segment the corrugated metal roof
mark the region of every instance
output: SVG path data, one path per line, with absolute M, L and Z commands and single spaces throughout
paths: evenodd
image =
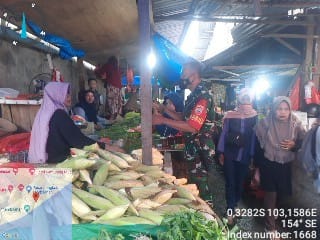
M 314 14 L 312 10 L 319 14 L 320 8 L 320 0 L 260 0 L 260 5 L 254 4 L 254 0 L 184 0 L 186 1 L 178 0 L 174 1 L 168 0 L 153 0 L 153 12 L 155 24 L 155 28 L 158 32 L 176 45 L 180 45 L 188 27 L 191 21 L 197 18 L 206 20 L 200 22 L 200 29 L 199 36 L 194 53 L 194 57 L 199 60 L 203 60 L 213 34 L 215 24 L 221 17 L 226 16 L 235 18 L 240 17 L 238 22 L 232 32 L 234 40 L 234 45 L 229 49 L 211 59 L 204 62 L 207 64 L 213 64 L 225 62 L 232 62 L 237 56 L 260 43 L 264 39 L 261 39 L 261 35 L 272 33 L 278 33 L 284 29 L 291 28 L 281 22 L 284 21 L 293 21 L 293 16 L 288 16 L 288 10 L 302 8 L 306 11 L 298 16 L 302 17 L 308 14 Z M 253 23 L 256 19 L 259 23 Z M 272 25 L 269 21 L 273 21 Z M 302 26 L 301 29 L 306 29 Z
M 219 8 L 223 4 L 219 1 L 203 0 L 178 0 L 174 1 L 170 0 L 153 0 L 152 3 L 153 14 L 155 21 L 155 30 L 160 34 L 176 45 L 181 46 L 182 42 L 190 24 L 191 20 L 181 21 L 157 21 L 157 19 L 162 19 L 167 17 L 178 16 L 198 15 L 205 16 L 210 16 L 212 12 Z M 203 60 L 212 36 L 214 27 L 214 23 L 204 22 L 199 23 L 199 39 L 196 45 L 194 52 L 194 57 L 199 60 Z
M 152 5 L 153 13 L 154 17 L 163 16 L 170 16 L 172 15 L 184 13 L 188 13 L 190 11 L 191 3 L 192 5 L 192 0 L 174 0 L 176 1 L 168 0 L 154 0 L 152 1 Z
M 155 24 L 155 29 L 158 33 L 164 37 L 169 40 L 176 45 L 178 45 L 180 40 L 180 36 L 181 36 L 184 29 L 185 23 L 184 21 L 164 21 Z

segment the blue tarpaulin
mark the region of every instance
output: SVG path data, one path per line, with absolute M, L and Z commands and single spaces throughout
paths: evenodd
M 140 76 L 134 76 L 134 77 L 132 85 L 136 86 L 140 86 Z M 127 77 L 125 76 L 123 77 L 122 78 L 122 85 L 125 86 L 127 85 Z M 157 82 L 156 81 L 154 77 L 150 80 L 152 81 L 152 85 L 153 85 Z
M 83 50 L 80 50 L 74 49 L 69 41 L 61 37 L 45 32 L 37 25 L 33 22 L 29 20 L 27 20 L 27 24 L 34 34 L 38 37 L 60 48 L 59 55 L 62 59 L 70 59 L 73 57 L 84 57 L 85 53 Z
M 163 87 L 171 87 L 178 84 L 180 77 L 182 66 L 185 63 L 192 61 L 197 61 L 184 53 L 176 46 L 172 43 L 157 33 L 155 33 L 152 37 L 153 42 L 153 46 L 154 52 L 156 56 L 156 66 L 154 70 L 154 74 L 159 80 L 160 85 Z
M 182 52 L 179 48 L 169 41 L 157 33 L 155 33 L 152 37 L 154 53 L 156 57 L 156 66 L 153 72 L 154 76 L 152 80 L 152 84 L 156 83 L 155 79 L 158 79 L 158 83 L 161 87 L 168 88 L 173 88 L 173 86 L 177 85 L 180 78 L 181 70 L 183 64 L 192 61 L 196 61 L 196 60 L 188 56 Z M 134 78 L 133 85 L 140 85 L 140 76 L 135 76 Z M 122 85 L 127 85 L 127 78 L 123 76 L 122 81 Z

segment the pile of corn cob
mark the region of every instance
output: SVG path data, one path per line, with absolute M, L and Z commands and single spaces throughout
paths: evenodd
M 214 216 L 215 214 L 205 201 L 198 197 L 199 192 L 195 184 L 187 184 L 187 179 L 177 179 L 173 176 L 162 171 L 159 166 L 150 166 L 144 165 L 127 154 L 114 152 L 112 153 L 101 149 L 96 145 L 91 145 L 82 150 L 78 149 L 71 149 L 71 153 L 72 157 L 56 165 L 60 168 L 73 168 L 73 188 L 72 201 L 73 223 L 97 223 L 108 224 L 117 226 L 121 225 L 144 224 L 160 225 L 164 215 L 192 208 Z

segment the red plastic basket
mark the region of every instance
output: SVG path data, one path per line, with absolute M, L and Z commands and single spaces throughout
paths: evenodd
M 19 133 L 21 134 L 16 134 L 5 137 L 1 139 L 0 140 L 0 153 L 8 155 L 8 159 L 13 162 L 27 162 L 29 145 L 30 143 L 30 133 Z

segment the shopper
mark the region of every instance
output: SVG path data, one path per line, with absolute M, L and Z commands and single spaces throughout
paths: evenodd
M 265 225 L 267 231 L 276 232 L 275 215 L 274 217 L 273 211 L 276 207 L 277 199 L 279 197 L 292 195 L 291 170 L 291 162 L 295 159 L 296 151 L 300 148 L 305 131 L 301 123 L 291 110 L 291 103 L 289 98 L 282 96 L 274 98 L 272 109 L 268 116 L 260 121 L 259 122 L 256 129 L 257 142 L 256 147 L 255 164 L 257 167 L 260 179 L 261 188 L 265 191 L 264 204 L 266 211 Z
M 173 92 L 168 94 L 164 97 L 164 101 L 162 105 L 157 104 L 157 103 L 153 104 L 155 114 L 161 114 L 165 117 L 170 119 L 174 119 L 166 112 L 176 112 L 182 114 L 184 106 L 183 101 L 180 96 L 176 93 Z M 177 134 L 179 132 L 177 129 L 170 127 L 169 126 L 165 124 L 160 124 L 162 125 L 157 125 L 155 126 L 158 133 L 163 137 L 173 136 Z
M 257 113 L 252 106 L 253 95 L 250 89 L 244 87 L 237 96 L 237 102 L 238 106 L 234 111 L 230 111 L 225 114 L 223 125 L 223 129 L 219 140 L 218 149 L 220 156 L 219 158 L 220 162 L 223 166 L 226 184 L 227 219 L 229 225 L 234 225 L 234 211 L 237 206 L 243 191 L 243 185 L 248 173 L 250 163 L 254 153 L 255 134 L 254 127 L 257 121 Z

